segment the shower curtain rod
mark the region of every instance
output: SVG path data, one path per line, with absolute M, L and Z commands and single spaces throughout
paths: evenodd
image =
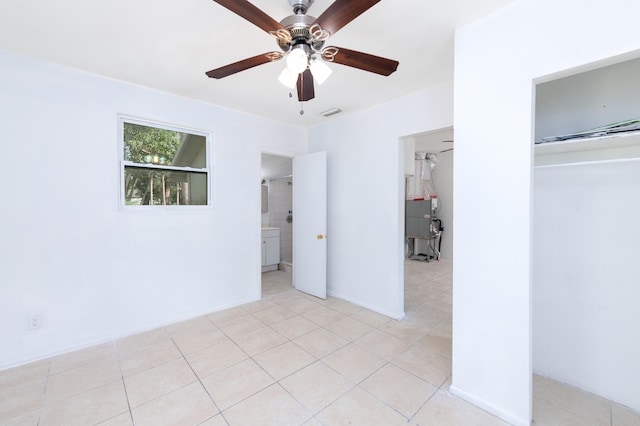
M 293 175 L 288 175 L 284 176 L 271 178 L 269 178 L 270 181 L 275 180 L 280 180 L 285 179 L 292 178 Z

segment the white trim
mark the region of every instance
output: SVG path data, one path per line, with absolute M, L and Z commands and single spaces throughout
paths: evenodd
M 150 164 L 144 163 L 138 163 L 130 161 L 122 161 L 123 165 L 127 167 L 146 168 L 156 169 L 163 170 L 172 170 L 189 172 L 194 173 L 207 173 L 208 168 L 195 168 L 186 166 L 184 167 L 165 165 L 158 165 L 151 163 Z
M 125 114 L 118 113 L 117 116 L 120 122 L 125 121 L 134 124 L 149 126 L 175 131 L 182 132 L 186 130 L 195 134 L 203 136 L 208 136 L 212 134 L 210 130 L 187 126 L 180 125 L 159 120 L 137 117 Z
M 194 128 L 153 120 L 139 118 L 122 114 L 117 114 L 118 135 L 117 152 L 119 167 L 119 178 L 118 209 L 130 211 L 171 210 L 191 211 L 196 210 L 209 210 L 213 209 L 213 165 L 214 161 L 212 140 L 213 136 L 211 131 Z M 206 205 L 169 205 L 165 206 L 159 205 L 148 205 L 138 206 L 126 205 L 124 197 L 125 191 L 124 185 L 125 180 L 124 177 L 125 167 L 145 168 L 149 168 L 161 170 L 173 170 L 182 171 L 190 173 L 201 173 L 206 174 L 206 180 L 207 184 L 206 195 L 207 202 Z M 205 168 L 182 167 L 131 162 L 124 159 L 124 123 L 139 125 L 201 136 L 205 138 L 205 148 L 206 152 L 205 159 Z
M 259 154 L 259 174 L 261 175 L 263 165 L 262 160 L 263 155 L 269 155 L 282 157 L 291 159 L 293 161 L 294 156 L 303 154 L 303 152 L 296 152 L 262 145 L 258 148 Z M 259 248 L 262 244 L 262 224 L 261 220 L 262 214 L 260 211 L 258 218 L 258 240 L 257 242 Z M 258 294 L 262 295 L 262 273 L 265 272 L 260 263 L 256 266 L 260 272 L 258 283 Z M 292 227 L 291 242 L 293 248 L 293 229 Z M 292 179 L 294 179 L 293 170 L 292 171 Z M 293 273 L 292 275 L 292 285 L 293 283 Z
M 467 392 L 463 391 L 452 384 L 449 388 L 449 392 L 454 395 L 507 422 L 515 426 L 530 426 L 530 420 L 517 417 L 488 402 L 487 401 Z
M 353 304 L 396 320 L 403 320 L 406 316 L 405 312 L 395 313 L 388 312 L 366 304 L 364 304 L 359 301 L 350 298 L 335 292 L 329 291 L 327 288 L 327 295 L 333 297 L 349 302 Z
M 260 153 L 263 154 L 272 155 L 276 156 L 292 158 L 298 155 L 302 154 L 302 152 L 297 152 L 268 147 L 264 146 L 260 146 L 259 149 Z
M 210 309 L 206 309 L 196 313 L 190 312 L 183 315 L 179 315 L 171 319 L 147 324 L 146 325 L 125 331 L 116 331 L 95 339 L 88 339 L 76 344 L 68 346 L 63 349 L 46 353 L 36 357 L 21 360 L 16 363 L 11 363 L 4 365 L 0 365 L 0 371 L 6 370 L 28 364 L 34 362 L 51 358 L 60 355 L 95 346 L 149 331 L 164 327 L 184 321 L 243 305 L 260 300 L 260 296 L 246 299 L 239 302 Z
M 534 166 L 534 169 L 551 168 L 562 167 L 575 166 L 590 165 L 594 165 L 614 163 L 619 163 L 640 161 L 640 158 L 621 158 L 602 160 L 582 161 L 578 162 L 562 163 L 551 164 L 539 165 Z

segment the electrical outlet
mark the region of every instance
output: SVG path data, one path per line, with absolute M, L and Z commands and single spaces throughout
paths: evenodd
M 34 314 L 29 317 L 29 322 L 28 327 L 30 331 L 36 330 L 41 328 L 43 323 L 43 320 L 42 315 L 38 314 Z

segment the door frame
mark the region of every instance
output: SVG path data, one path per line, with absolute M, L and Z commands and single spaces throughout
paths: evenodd
M 259 172 L 261 175 L 262 167 L 262 155 L 264 154 L 288 158 L 293 162 L 293 158 L 301 153 L 293 151 L 264 146 L 260 146 L 259 149 Z M 260 207 L 261 203 L 261 193 L 259 189 L 256 198 L 258 201 L 258 219 L 256 225 L 256 234 L 257 234 L 255 247 L 257 247 L 260 252 L 262 237 L 262 215 Z M 262 298 L 262 270 L 261 263 L 259 260 L 255 266 L 259 275 L 255 289 L 258 295 L 258 300 Z M 261 259 L 261 253 L 258 253 L 258 258 Z M 295 179 L 292 170 L 292 180 Z M 292 242 L 293 240 L 293 234 L 292 236 Z
M 399 208 L 400 214 L 399 221 L 399 238 L 401 250 L 401 271 L 399 272 L 402 291 L 403 312 L 404 310 L 405 250 L 405 215 L 406 217 L 405 206 L 406 193 L 405 167 L 406 161 L 414 161 L 405 157 L 405 146 L 408 140 L 413 140 L 414 146 L 420 144 L 420 141 L 415 141 L 422 136 L 431 135 L 438 135 L 449 132 L 454 132 L 455 127 L 452 125 L 423 131 L 412 134 L 401 136 L 398 139 L 399 151 L 399 169 L 398 173 L 399 183 Z M 445 223 L 445 226 L 450 229 L 451 234 L 453 230 L 453 219 L 450 223 Z M 439 150 L 434 148 L 434 153 L 439 154 Z M 451 196 L 453 200 L 453 191 Z

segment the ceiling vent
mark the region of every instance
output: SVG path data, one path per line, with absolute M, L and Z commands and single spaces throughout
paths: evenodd
M 339 113 L 342 112 L 342 109 L 338 108 L 332 108 L 330 109 L 329 109 L 320 113 L 320 115 L 325 116 L 323 117 L 328 117 Z

